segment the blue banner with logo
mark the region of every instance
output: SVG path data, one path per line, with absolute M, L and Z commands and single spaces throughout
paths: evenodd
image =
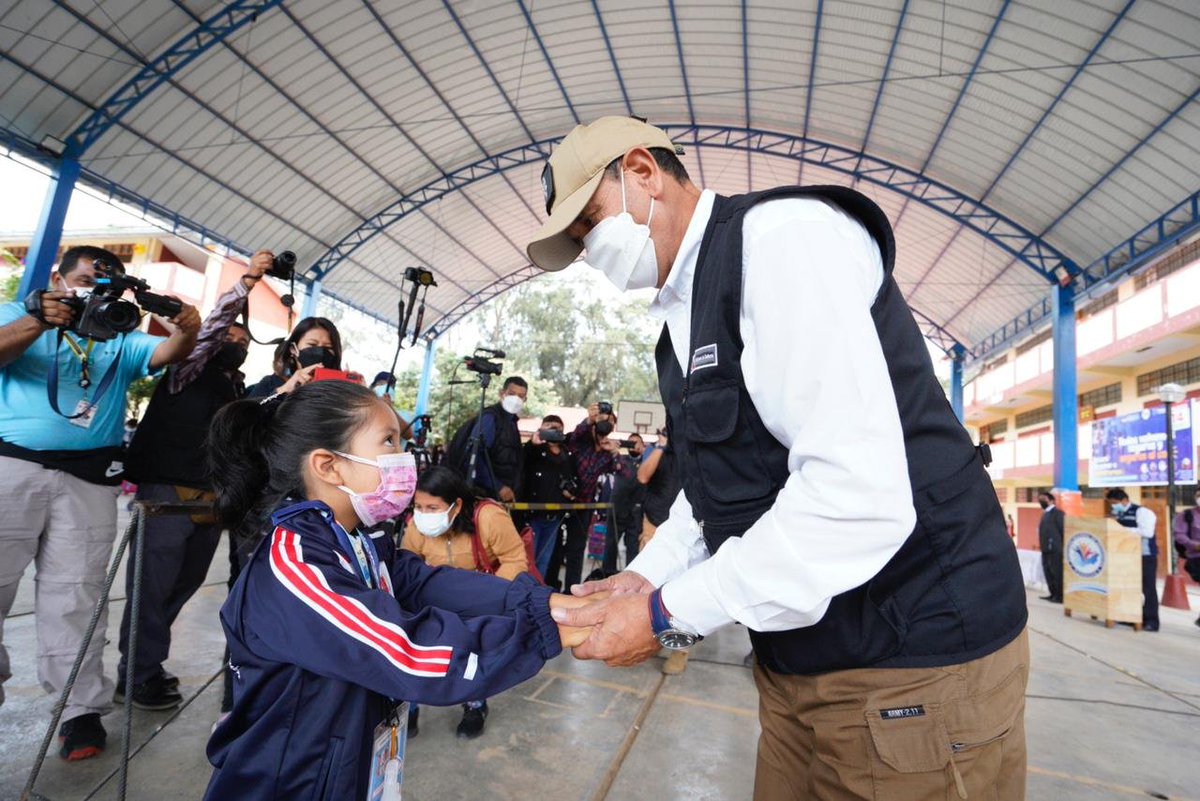
M 1167 441 L 1165 408 L 1160 406 L 1121 416 L 1092 421 L 1092 452 L 1089 470 L 1089 485 L 1094 487 L 1167 485 Z M 1193 447 L 1192 404 L 1184 402 L 1173 406 L 1173 419 L 1176 471 L 1175 480 L 1178 485 L 1195 483 L 1195 452 Z

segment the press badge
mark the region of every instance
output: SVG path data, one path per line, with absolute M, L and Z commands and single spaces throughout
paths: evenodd
M 375 728 L 372 741 L 373 745 L 367 801 L 401 801 L 401 789 L 407 733 L 407 723 L 410 706 L 408 702 L 403 702 L 394 708 L 392 712 L 380 725 Z
M 69 421 L 71 424 L 85 429 L 89 429 L 95 419 L 98 407 L 92 404 L 86 399 L 81 399 L 75 408 L 72 417 Z

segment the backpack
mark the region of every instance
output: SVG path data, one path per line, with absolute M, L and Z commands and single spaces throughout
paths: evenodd
M 442 464 L 452 469 L 462 477 L 466 478 L 466 473 L 472 435 L 473 435 L 479 418 L 476 414 L 462 424 L 456 431 L 446 448 Z
M 486 505 L 503 506 L 498 503 L 489 499 L 478 499 L 474 515 L 474 531 L 472 535 L 472 551 L 477 572 L 494 575 L 499 567 L 499 561 L 489 559 L 479 531 L 479 517 L 482 510 Z M 526 572 L 540 584 L 546 584 L 537 567 L 534 552 L 534 534 L 532 528 L 527 525 L 520 530 L 519 535 L 523 543 L 527 562 Z

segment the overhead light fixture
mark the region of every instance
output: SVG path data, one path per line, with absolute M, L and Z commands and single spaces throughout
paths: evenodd
M 1053 274 L 1057 282 L 1060 286 L 1065 288 L 1071 284 L 1073 279 L 1069 270 L 1064 265 L 1060 264 L 1053 269 Z
M 56 157 L 62 157 L 66 149 L 66 143 L 52 135 L 46 134 L 39 143 L 39 148 Z

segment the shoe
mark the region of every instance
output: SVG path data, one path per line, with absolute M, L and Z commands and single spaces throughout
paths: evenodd
M 1040 600 L 1049 601 L 1054 601 L 1053 596 L 1048 595 L 1046 596 L 1040 596 L 1039 598 Z
M 1195 620 L 1194 622 L 1197 627 L 1200 627 L 1200 618 L 1197 618 L 1196 622 Z
M 1062 597 L 1054 597 L 1049 600 L 1053 603 L 1061 604 L 1064 602 Z
M 183 701 L 182 696 L 177 689 L 179 680 L 175 679 L 175 686 L 171 686 L 170 681 L 171 677 L 164 673 L 160 674 L 145 682 L 134 685 L 132 697 L 132 705 L 140 709 L 154 711 L 171 709 L 179 705 Z M 123 704 L 125 700 L 125 688 L 122 680 L 117 686 L 114 696 L 115 703 Z
M 161 669 L 158 678 L 163 687 L 173 691 L 177 691 L 180 684 L 179 677 Z M 113 697 L 114 703 L 123 704 L 125 699 L 125 673 L 119 672 Z
M 70 719 L 62 724 L 59 731 L 59 738 L 61 743 L 60 756 L 67 761 L 76 761 L 98 756 L 105 748 L 107 735 L 98 713 L 89 713 Z
M 487 705 L 485 701 L 479 708 L 464 707 L 464 715 L 457 728 L 457 737 L 464 739 L 473 739 L 478 737 L 483 733 L 488 712 Z
M 1159 632 L 1160 628 L 1159 624 L 1144 624 L 1141 629 L 1146 632 Z
M 419 706 L 418 708 L 410 710 L 407 723 L 407 734 L 408 738 L 415 738 L 419 733 Z

